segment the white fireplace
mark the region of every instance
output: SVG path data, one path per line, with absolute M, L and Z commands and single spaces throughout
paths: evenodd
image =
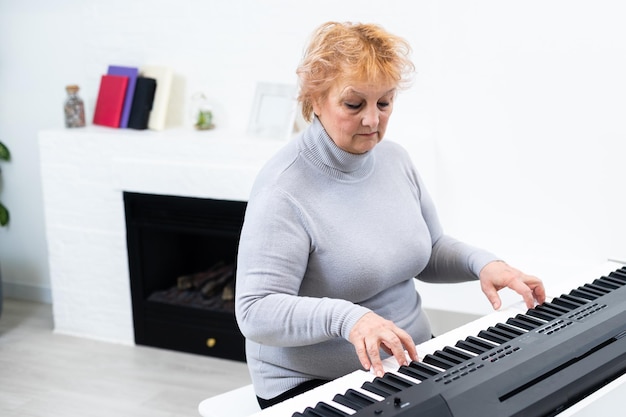
M 255 138 L 218 130 L 206 131 L 175 129 L 160 132 L 94 127 L 40 131 L 39 135 L 40 155 L 55 331 L 61 333 L 126 344 L 134 343 L 126 238 L 123 191 L 242 201 L 246 201 L 257 172 L 269 157 L 285 144 L 281 141 Z

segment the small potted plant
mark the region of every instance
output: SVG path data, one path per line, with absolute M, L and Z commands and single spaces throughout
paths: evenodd
M 0 202 L 0 226 L 6 226 L 9 221 L 9 212 L 7 208 Z M 0 141 L 0 160 L 6 161 L 10 160 L 10 153 L 7 147 Z M 1 174 L 1 168 L 0 171 Z
M 7 208 L 0 202 L 0 227 L 7 225 L 9 220 L 9 213 Z M 10 160 L 10 153 L 7 147 L 0 141 L 0 160 L 6 161 Z M 2 278 L 0 272 L 0 315 L 2 312 L 3 301 L 2 286 Z M 0 171 L 1 174 L 1 168 Z

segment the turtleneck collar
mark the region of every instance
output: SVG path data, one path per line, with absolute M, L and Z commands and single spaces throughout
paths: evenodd
M 372 172 L 374 165 L 374 150 L 361 154 L 353 154 L 345 151 L 337 146 L 327 133 L 318 118 L 315 116 L 313 122 L 303 131 L 301 142 L 303 146 L 302 152 L 312 163 L 333 177 L 342 180 L 359 180 L 365 178 Z

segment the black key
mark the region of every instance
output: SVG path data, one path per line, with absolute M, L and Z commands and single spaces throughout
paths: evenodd
M 435 356 L 435 355 L 428 354 L 423 358 L 423 362 L 443 369 L 446 370 L 452 367 L 456 364 L 440 357 Z
M 470 336 L 468 336 L 465 340 L 466 342 L 475 344 L 484 348 L 487 350 L 489 350 L 497 346 L 497 344 L 485 341 L 476 337 Z
M 568 313 L 570 310 L 567 309 L 562 306 L 560 306 L 550 303 L 545 302 L 541 305 L 537 307 L 540 307 L 547 312 L 549 312 L 557 316 L 558 317 Z
M 573 295 L 563 294 L 561 297 L 561 301 L 563 301 L 579 307 L 588 303 L 589 303 L 589 299 L 585 298 L 581 298 L 575 295 Z M 580 287 L 579 287 L 580 292 L 581 291 L 587 292 Z M 599 297 L 595 296 L 594 296 L 593 300 L 594 300 Z M 556 303 L 556 300 L 552 300 L 553 303 Z
M 604 278 L 597 278 L 599 279 L 595 279 L 592 283 L 598 286 L 610 290 L 608 291 L 612 291 L 620 287 L 620 286 L 615 284 Z
M 393 373 L 386 373 L 382 378 L 382 379 L 391 384 L 398 387 L 401 390 L 405 389 L 411 386 L 416 385 L 415 383 L 408 380 L 397 375 Z
M 599 278 L 601 279 L 594 279 L 593 284 L 606 288 L 612 291 L 620 287 L 619 285 L 614 284 L 609 281 L 605 279 Z
M 384 397 L 388 397 L 401 391 L 403 388 L 401 385 L 392 380 L 379 377 L 375 377 L 373 381 L 369 382 L 365 382 L 361 387 L 366 390 L 374 393 Z
M 310 410 L 305 410 L 304 415 L 314 417 L 345 417 L 350 415 L 330 405 L 323 402 L 319 402 L 311 412 L 311 415 L 306 413 Z
M 401 366 L 398 370 L 398 372 L 418 380 L 423 381 L 431 377 L 432 375 L 424 373 L 423 371 L 409 367 L 410 366 Z
M 595 296 L 594 300 L 599 297 L 603 295 L 603 293 L 597 291 L 592 288 L 588 288 L 585 284 L 585 286 L 581 286 L 577 288 L 579 291 L 583 291 Z
M 552 317 L 551 321 L 552 320 L 561 316 L 563 314 L 561 313 L 553 310 L 543 305 L 539 305 L 534 308 L 534 310 L 535 310 Z
M 459 364 L 460 363 L 464 361 L 460 359 L 454 355 L 453 355 L 441 350 L 437 350 L 432 354 L 435 356 L 439 357 L 448 361 L 455 364 Z
M 622 271 L 623 270 L 616 270 L 618 271 L 611 272 L 609 275 L 609 277 L 620 280 L 626 284 L 626 270 Z
M 428 378 L 441 373 L 441 371 L 421 362 L 412 361 L 407 367 L 419 374 L 424 375 Z M 415 378 L 418 379 L 420 378 Z
M 626 278 L 621 279 L 621 278 L 608 274 L 610 275 L 602 278 L 608 280 L 611 282 L 621 287 L 622 286 L 626 285 Z
M 512 333 L 504 329 L 496 327 L 489 327 L 488 330 L 492 333 L 496 334 L 504 338 L 508 341 L 515 338 L 516 337 L 520 335 L 517 333 Z
M 495 345 L 492 347 L 485 347 L 482 340 L 480 344 L 478 344 L 469 339 L 469 337 L 464 340 L 458 341 L 455 346 L 473 353 L 477 354 L 481 354 L 493 348 Z M 471 338 L 474 340 L 477 338 Z
M 573 309 L 574 308 L 567 308 L 563 306 L 548 302 L 545 302 L 541 305 L 543 306 L 550 309 L 554 310 L 554 311 L 559 313 L 562 315 L 567 313 Z
M 482 338 L 493 342 L 499 345 L 502 344 L 506 343 L 508 340 L 492 332 L 483 330 L 478 333 L 478 336 Z
M 511 334 L 516 334 L 514 335 L 519 336 L 526 333 L 526 332 L 517 328 L 504 323 L 497 323 L 495 327 L 499 329 L 505 330 Z
M 379 386 L 380 385 L 373 383 L 375 382 L 365 382 L 362 386 L 362 388 L 370 392 L 374 393 L 383 397 L 386 398 L 398 392 L 394 390 L 390 391 L 388 389 L 384 389 Z
M 510 325 L 515 326 L 528 331 L 535 329 L 537 326 L 534 325 L 516 318 L 510 318 L 505 322 Z
M 465 361 L 473 358 L 473 356 L 465 352 L 460 350 L 453 347 L 445 346 L 447 347 L 444 347 L 443 351 L 455 356 L 456 356 L 462 360 Z
M 355 410 L 359 410 L 378 401 L 358 391 L 352 389 L 348 389 L 344 395 L 338 394 L 332 399 L 337 403 L 345 406 Z
M 554 319 L 555 317 L 544 312 L 534 309 L 529 309 L 526 313 L 526 315 L 539 318 L 548 322 Z
M 401 366 L 398 370 L 401 374 L 409 376 L 418 380 L 419 381 L 424 381 L 434 375 L 429 372 L 426 372 L 422 369 L 420 369 L 409 365 L 407 366 Z M 435 375 L 440 372 L 436 371 Z M 418 363 L 420 362 L 415 362 Z
M 518 314 L 514 317 L 520 320 L 528 323 L 535 326 L 535 328 L 541 326 L 546 323 L 545 322 L 545 321 L 523 314 Z
M 322 415 L 316 412 L 313 408 L 309 407 L 308 407 L 301 413 L 296 413 L 292 416 L 296 416 L 301 417 L 299 416 L 306 417 L 323 417 Z
M 602 295 L 606 294 L 610 292 L 611 291 L 603 287 L 593 284 L 585 284 L 582 286 L 588 289 L 592 289 L 601 294 Z
M 592 301 L 599 297 L 596 295 L 580 289 L 575 289 L 571 291 L 570 292 L 571 296 L 573 296 L 586 299 Z

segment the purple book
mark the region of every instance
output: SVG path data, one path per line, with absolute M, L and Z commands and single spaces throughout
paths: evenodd
M 128 76 L 128 82 L 125 96 L 123 109 L 119 127 L 122 128 L 127 128 L 133 99 L 137 75 L 138 77 L 138 68 L 132 67 L 118 66 L 110 65 L 108 68 L 108 75 Z

